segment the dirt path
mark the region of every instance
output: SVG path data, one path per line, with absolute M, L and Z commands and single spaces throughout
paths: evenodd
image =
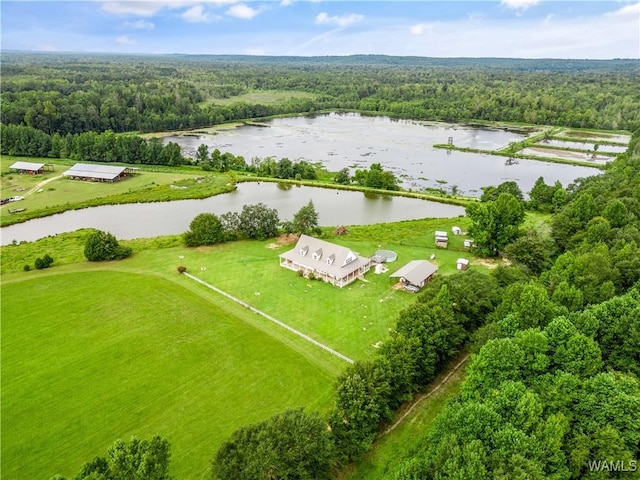
M 61 175 L 54 177 L 50 178 L 38 183 L 38 184 L 26 193 L 25 196 L 28 196 L 34 193 L 45 185 L 52 181 L 59 179 L 63 177 L 63 175 Z
M 383 432 L 380 436 L 381 437 L 391 432 L 402 423 L 411 412 L 424 400 L 428 398 L 446 384 L 452 375 L 458 371 L 468 360 L 470 355 L 466 354 L 447 374 L 438 384 L 425 394 L 420 395 L 396 422 Z

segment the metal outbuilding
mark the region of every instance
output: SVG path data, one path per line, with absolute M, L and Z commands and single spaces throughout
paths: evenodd
M 78 163 L 62 174 L 66 176 L 78 180 L 84 180 L 110 182 L 114 182 L 123 178 L 132 173 L 130 167 L 100 165 L 98 164 L 84 164 Z
M 28 174 L 32 175 L 41 174 L 47 171 L 53 171 L 53 166 L 50 164 L 38 163 L 19 161 L 12 164 L 9 168 L 9 170 L 14 171 L 21 174 Z

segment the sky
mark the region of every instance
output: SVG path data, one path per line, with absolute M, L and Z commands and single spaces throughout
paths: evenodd
M 428 0 L 399 1 L 285 0 L 156 0 L 104 1 L 92 0 L 60 1 L 0 0 L 1 50 L 80 52 L 281 55 L 310 56 L 365 54 L 436 57 L 576 58 L 583 59 L 640 58 L 640 2 L 624 0 L 595 1 L 515 0 L 440 1 Z

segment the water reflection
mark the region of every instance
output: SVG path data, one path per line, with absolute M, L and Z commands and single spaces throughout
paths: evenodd
M 237 191 L 200 200 L 186 200 L 170 202 L 144 203 L 96 207 L 72 211 L 7 227 L 0 229 L 3 246 L 15 241 L 32 241 L 47 236 L 84 228 L 95 228 L 110 232 L 120 239 L 140 238 L 182 233 L 188 230 L 190 222 L 197 214 L 209 212 L 219 215 L 231 211 L 240 212 L 243 205 L 262 202 L 278 210 L 280 220 L 290 220 L 297 211 L 312 200 L 319 215 L 319 223 L 325 226 L 383 223 L 411 219 L 452 217 L 465 214 L 462 207 L 409 198 L 364 194 L 360 192 L 307 187 L 261 182 L 239 184 Z

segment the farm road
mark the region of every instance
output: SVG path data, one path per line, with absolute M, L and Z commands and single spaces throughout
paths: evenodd
M 25 194 L 25 196 L 28 196 L 34 193 L 39 189 L 48 183 L 61 178 L 64 176 L 62 175 L 58 175 L 60 176 L 53 177 L 40 182 Z

